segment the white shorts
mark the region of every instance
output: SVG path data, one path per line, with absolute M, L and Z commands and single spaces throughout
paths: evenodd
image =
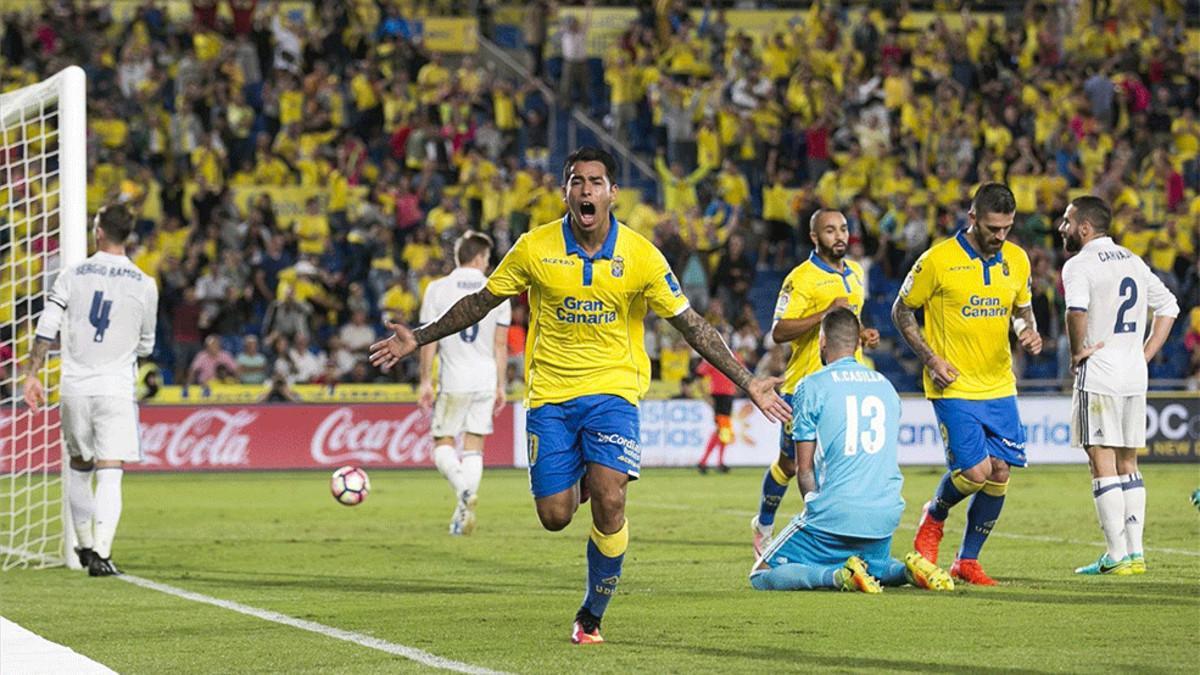
M 1072 396 L 1071 447 L 1083 447 L 1098 446 L 1118 448 L 1140 448 L 1145 446 L 1146 428 L 1146 395 L 1117 396 L 1074 390 Z
M 474 392 L 470 393 L 440 393 L 435 401 L 431 429 L 433 437 L 455 437 L 464 432 L 483 436 L 493 433 L 493 409 L 495 401 L 495 392 Z
M 89 462 L 98 460 L 111 461 L 138 462 L 142 461 L 136 401 L 128 398 L 100 396 L 64 397 L 61 402 L 62 434 L 65 446 L 70 456 Z

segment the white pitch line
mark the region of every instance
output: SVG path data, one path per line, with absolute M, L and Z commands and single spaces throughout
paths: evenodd
M 363 634 L 293 617 L 276 612 L 208 596 L 128 574 L 116 577 L 137 586 L 157 591 L 179 598 L 214 606 L 275 623 L 303 630 L 388 653 L 434 668 L 476 675 L 504 675 L 500 672 L 441 657 L 416 648 L 390 642 Z
M 1104 546 L 1106 542 L 1091 542 L 1044 535 L 1032 535 L 999 531 L 994 531 L 988 536 L 1008 539 L 1089 546 Z M 695 506 L 687 505 L 637 501 L 636 506 L 666 510 L 696 512 Z M 1144 548 L 1148 552 L 1174 554 L 1195 557 L 1200 557 L 1200 551 L 1161 547 L 1148 547 Z M 709 513 L 746 517 L 754 515 L 758 512 L 751 511 L 728 509 L 709 509 Z M 901 524 L 898 528 L 914 532 L 916 526 Z

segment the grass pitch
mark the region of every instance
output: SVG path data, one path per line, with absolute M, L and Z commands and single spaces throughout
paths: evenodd
M 605 646 L 579 647 L 568 644 L 570 623 L 584 591 L 587 506 L 563 533 L 546 533 L 537 524 L 523 471 L 485 471 L 476 534 L 460 539 L 446 535 L 453 497 L 436 472 L 372 471 L 373 493 L 364 505 L 348 509 L 331 500 L 324 473 L 126 475 L 124 513 L 113 557 L 128 573 L 172 586 L 415 648 L 482 668 L 514 672 L 760 672 L 800 670 L 1028 672 L 1118 670 L 1145 672 L 1189 671 L 1200 661 L 1200 516 L 1187 500 L 1200 481 L 1196 466 L 1150 466 L 1143 469 L 1148 489 L 1147 576 L 1076 578 L 1071 569 L 1093 560 L 1102 551 L 1086 467 L 1041 467 L 1015 472 L 1004 514 L 984 552 L 985 568 L 1003 583 L 999 588 L 962 587 L 951 595 L 890 588 L 881 596 L 827 592 L 769 593 L 752 591 L 746 579 L 751 561 L 749 520 L 756 507 L 761 469 L 705 476 L 678 469 L 650 469 L 630 489 L 631 544 L 621 585 L 604 621 Z M 60 569 L 0 573 L 0 614 L 123 673 L 200 672 L 372 673 L 429 670 L 398 656 L 124 583 Z M 909 550 L 916 518 L 942 470 L 912 467 L 905 472 L 908 507 L 893 548 L 897 555 Z M 940 563 L 949 566 L 967 511 L 962 505 L 951 514 Z M 779 527 L 801 504 L 793 488 L 783 502 Z

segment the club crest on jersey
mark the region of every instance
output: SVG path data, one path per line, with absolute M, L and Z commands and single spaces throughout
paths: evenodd
M 1010 276 L 1010 267 L 1008 261 L 1002 259 L 1001 264 L 1002 271 L 1005 277 Z
M 611 270 L 612 276 L 618 278 L 623 276 L 624 270 L 624 261 L 621 256 L 617 256 L 612 259 L 611 266 Z

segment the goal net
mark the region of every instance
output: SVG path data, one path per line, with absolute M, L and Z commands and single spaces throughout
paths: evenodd
M 69 514 L 64 499 L 65 475 L 58 413 L 58 357 L 54 350 L 39 375 L 46 387 L 49 405 L 33 413 L 25 406 L 20 375 L 32 348 L 36 321 L 55 276 L 61 268 L 86 256 L 86 130 L 85 77 L 82 69 L 74 65 L 45 80 L 0 94 L 0 569 L 55 566 L 74 560 L 69 555 Z

